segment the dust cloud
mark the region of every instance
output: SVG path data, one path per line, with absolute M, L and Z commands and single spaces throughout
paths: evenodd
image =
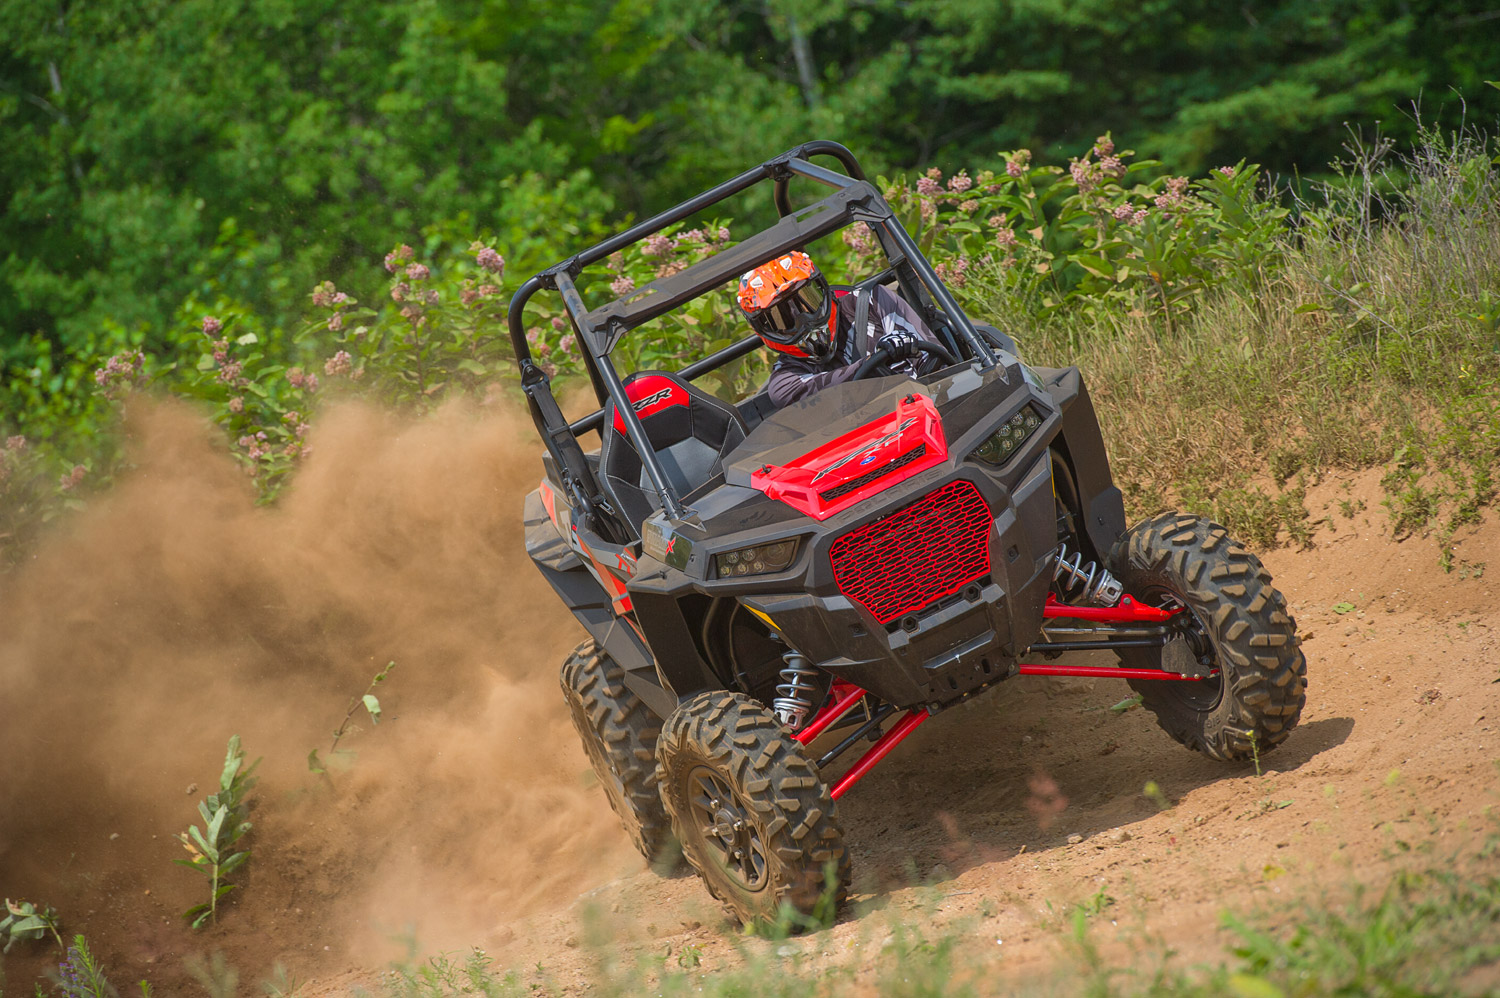
M 61 525 L 24 568 L 0 579 L 0 891 L 57 906 L 67 932 L 84 932 L 124 980 L 158 979 L 190 952 L 219 948 L 247 974 L 262 974 L 279 960 L 307 974 L 351 962 L 378 966 L 405 935 L 423 950 L 487 944 L 508 935 L 506 924 L 640 866 L 588 771 L 555 683 L 559 661 L 584 636 L 524 556 L 520 500 L 540 476 L 539 447 L 525 414 L 455 406 L 417 421 L 349 402 L 328 408 L 312 432 L 313 455 L 276 507 L 257 507 L 251 487 L 200 413 L 180 404 L 135 398 L 126 421 L 136 467 L 85 512 Z M 196 819 L 195 802 L 215 788 L 228 737 L 241 735 L 248 758 L 261 757 L 250 867 L 224 919 L 206 933 L 188 933 L 177 913 L 208 895 L 197 874 L 170 864 L 185 853 L 172 836 Z M 332 731 L 375 673 L 391 659 L 398 665 L 378 691 L 385 713 L 378 727 L 362 718 L 325 777 L 308 771 L 309 750 L 327 757 Z M 13 985 L 28 978 L 14 953 L 5 966 Z

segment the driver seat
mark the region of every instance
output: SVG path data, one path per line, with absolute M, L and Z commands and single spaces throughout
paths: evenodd
M 695 387 L 677 375 L 665 372 L 637 372 L 624 381 L 625 393 L 633 405 L 670 486 L 680 499 L 723 472 L 723 458 L 746 437 L 748 427 L 736 408 Z M 625 424 L 611 400 L 605 405 L 600 460 L 602 485 L 634 535 L 639 538 L 640 524 L 660 506 L 659 498 L 640 457 L 627 434 Z

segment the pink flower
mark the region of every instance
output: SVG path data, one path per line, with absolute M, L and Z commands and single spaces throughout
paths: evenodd
M 1019 178 L 1024 174 L 1025 169 L 1019 162 L 1012 160 L 1006 164 L 1006 171 L 1008 175 L 1014 178 Z
M 334 314 L 328 321 L 327 325 L 329 330 L 336 332 L 342 329 L 344 318 L 342 314 Z
M 970 213 L 974 211 L 978 208 L 979 204 L 977 200 L 971 199 L 961 202 L 958 206 L 960 211 L 966 213 Z
M 571 353 L 576 349 L 577 343 L 575 335 L 571 333 L 567 333 L 561 339 L 558 345 L 560 350 L 565 353 Z
M 717 231 L 717 237 L 718 241 L 723 242 L 730 240 L 730 230 L 726 227 L 720 227 Z
M 641 251 L 643 255 L 654 256 L 663 256 L 671 253 L 673 246 L 673 240 L 668 236 L 662 233 L 655 233 L 647 238 Z
M 238 361 L 232 361 L 222 365 L 218 374 L 218 379 L 222 382 L 229 385 L 233 385 L 243 372 L 243 364 Z
M 1119 205 L 1113 210 L 1112 215 L 1118 221 L 1124 222 L 1129 220 L 1134 214 L 1134 210 L 1128 203 Z
M 6 438 L 5 450 L 8 452 L 18 453 L 25 450 L 27 446 L 27 439 L 22 435 L 14 435 Z
M 421 310 L 417 307 L 413 305 L 408 305 L 400 311 L 400 315 L 413 325 L 417 325 L 422 316 Z
M 620 275 L 610 285 L 611 291 L 618 297 L 623 297 L 632 293 L 636 287 L 632 279 L 626 275 Z
M 477 292 L 481 298 L 493 297 L 499 293 L 499 287 L 493 284 L 483 284 L 478 287 Z
M 404 301 L 410 292 L 410 286 L 403 282 L 399 282 L 392 287 L 390 294 L 392 300 L 399 303 Z
M 1131 224 L 1137 226 L 1141 225 L 1146 219 L 1148 215 L 1148 209 L 1144 208 L 1137 210 L 1131 220 Z
M 331 282 L 325 281 L 316 286 L 311 296 L 314 305 L 320 307 L 331 307 L 334 302 L 334 287 Z
M 987 224 L 994 228 L 999 228 L 1005 224 L 1005 218 L 1001 215 L 998 214 L 990 216 L 987 220 Z
M 845 244 L 859 254 L 864 255 L 874 252 L 874 241 L 866 225 L 852 225 L 842 230 L 841 237 Z
M 412 263 L 405 270 L 406 276 L 412 280 L 417 281 L 426 280 L 430 275 L 430 271 L 427 266 L 419 263 Z
M 1180 196 L 1184 195 L 1190 182 L 1187 176 L 1167 178 L 1166 185 L 1170 193 Z
M 332 377 L 348 374 L 352 367 L 352 356 L 346 351 L 340 350 L 327 360 L 324 365 L 325 375 Z
M 972 179 L 967 175 L 966 171 L 962 171 L 950 178 L 948 185 L 948 189 L 955 193 L 962 193 L 970 189 L 973 185 Z
M 918 180 L 916 187 L 918 193 L 927 196 L 933 196 L 941 193 L 942 188 L 938 181 L 929 177 L 923 177 Z
M 565 323 L 561 317 L 554 316 L 550 319 L 550 323 L 555 331 L 563 331 Z
M 287 370 L 285 375 L 288 382 L 295 387 L 301 388 L 306 384 L 307 377 L 300 367 L 294 367 Z
M 679 246 L 685 243 L 694 242 L 703 242 L 705 238 L 703 230 L 695 228 L 679 235 L 675 237 L 674 244 Z
M 347 294 L 343 292 L 336 292 L 333 296 L 332 302 L 334 306 L 338 306 L 346 304 L 354 303 L 354 300 Z
M 926 173 L 926 177 L 934 181 L 940 181 L 942 177 L 942 173 L 940 169 L 936 167 L 931 167 Z
M 1086 193 L 1094 188 L 1096 181 L 1096 166 L 1084 158 L 1070 162 L 1070 174 L 1081 191 Z
M 388 272 L 394 273 L 402 260 L 409 260 L 414 253 L 410 245 L 402 244 L 385 256 L 385 267 Z
M 996 241 L 999 246 L 1004 247 L 1011 247 L 1018 244 L 1018 238 L 1012 229 L 1005 227 L 1000 227 L 996 234 Z
M 476 256 L 476 263 L 480 268 L 498 275 L 503 275 L 505 262 L 502 256 L 493 248 L 487 246 L 480 249 Z
M 1124 176 L 1126 171 L 1122 161 L 1118 156 L 1108 155 L 1100 159 L 1099 168 L 1105 175 L 1117 178 Z
M 685 269 L 687 265 L 684 261 L 678 260 L 670 260 L 655 270 L 655 277 L 660 278 L 670 277 L 680 272 Z
M 244 402 L 243 397 L 236 395 L 230 399 L 227 406 L 230 411 L 236 414 L 242 413 L 244 409 Z
M 438 304 L 440 300 L 440 292 L 435 289 L 430 289 L 425 292 L 424 299 L 426 304 L 430 306 Z
M 319 385 L 319 380 L 315 374 L 310 373 L 306 375 L 303 388 L 308 392 L 317 392 Z
M 462 290 L 460 296 L 461 303 L 466 306 L 472 304 L 479 299 L 479 292 L 475 289 L 470 287 Z
M 1217 172 L 1226 177 L 1231 178 L 1236 175 L 1235 167 L 1231 166 L 1222 166 L 1217 168 Z
M 923 200 L 920 206 L 920 215 L 924 222 L 931 222 L 936 217 L 937 211 L 937 206 L 933 201 L 927 200 Z
M 88 470 L 82 465 L 75 465 L 70 472 L 65 474 L 60 477 L 59 485 L 62 491 L 70 491 L 77 487 L 82 481 Z
M 1115 145 L 1109 136 L 1105 135 L 1097 138 L 1093 149 L 1094 153 L 1102 158 L 1110 156 L 1115 150 Z
M 202 322 L 202 331 L 209 336 L 216 336 L 222 328 L 222 324 L 221 320 L 213 316 L 204 316 Z

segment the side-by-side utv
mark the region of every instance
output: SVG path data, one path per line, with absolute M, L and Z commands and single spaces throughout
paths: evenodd
M 526 548 L 541 573 L 591 636 L 562 666 L 561 684 L 591 762 L 634 843 L 651 860 L 679 848 L 713 893 L 745 921 L 773 919 L 784 903 L 808 912 L 828 890 L 841 901 L 851 872 L 836 802 L 919 725 L 949 707 L 1021 674 L 1122 678 L 1177 741 L 1219 760 L 1246 760 L 1277 747 L 1296 725 L 1305 700 L 1305 663 L 1286 603 L 1260 562 L 1210 520 L 1166 512 L 1128 529 L 1094 410 L 1077 368 L 1028 368 L 1005 333 L 967 316 L 847 148 L 830 141 L 809 142 L 582 251 L 524 282 L 509 306 L 509 327 L 536 426 L 546 449 L 540 486 L 525 500 Z M 694 385 L 697 378 L 758 348 L 755 334 L 675 370 L 617 371 L 611 353 L 640 326 L 790 250 L 804 248 L 850 224 L 869 227 L 887 264 L 854 285 L 855 294 L 883 285 L 906 301 L 935 333 L 936 370 L 917 378 L 892 374 L 878 350 L 853 379 L 777 410 L 763 392 L 730 403 Z M 575 281 L 611 254 L 767 180 L 781 219 L 762 232 L 616 300 L 585 301 Z M 527 344 L 522 310 L 543 289 L 561 295 L 600 408 L 570 423 Z M 788 190 L 794 177 L 825 185 L 827 196 L 794 211 Z M 1070 653 L 1114 650 L 1119 666 L 1068 664 Z M 832 156 L 842 172 L 810 161 Z

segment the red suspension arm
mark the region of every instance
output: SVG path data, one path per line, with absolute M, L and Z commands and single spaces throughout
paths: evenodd
M 918 708 L 908 712 L 888 731 L 835 783 L 830 792 L 833 799 L 837 800 L 904 739 L 930 716 L 925 709 Z
M 865 694 L 865 690 L 843 680 L 835 680 L 832 692 L 833 702 L 825 708 L 810 722 L 792 737 L 801 744 L 806 745 L 852 709 Z
M 1127 594 L 1122 597 L 1118 605 L 1114 607 L 1083 607 L 1059 603 L 1054 595 L 1049 594 L 1044 607 L 1044 618 L 1073 618 L 1100 622 L 1117 623 L 1164 622 L 1182 610 L 1164 610 L 1139 603 Z

